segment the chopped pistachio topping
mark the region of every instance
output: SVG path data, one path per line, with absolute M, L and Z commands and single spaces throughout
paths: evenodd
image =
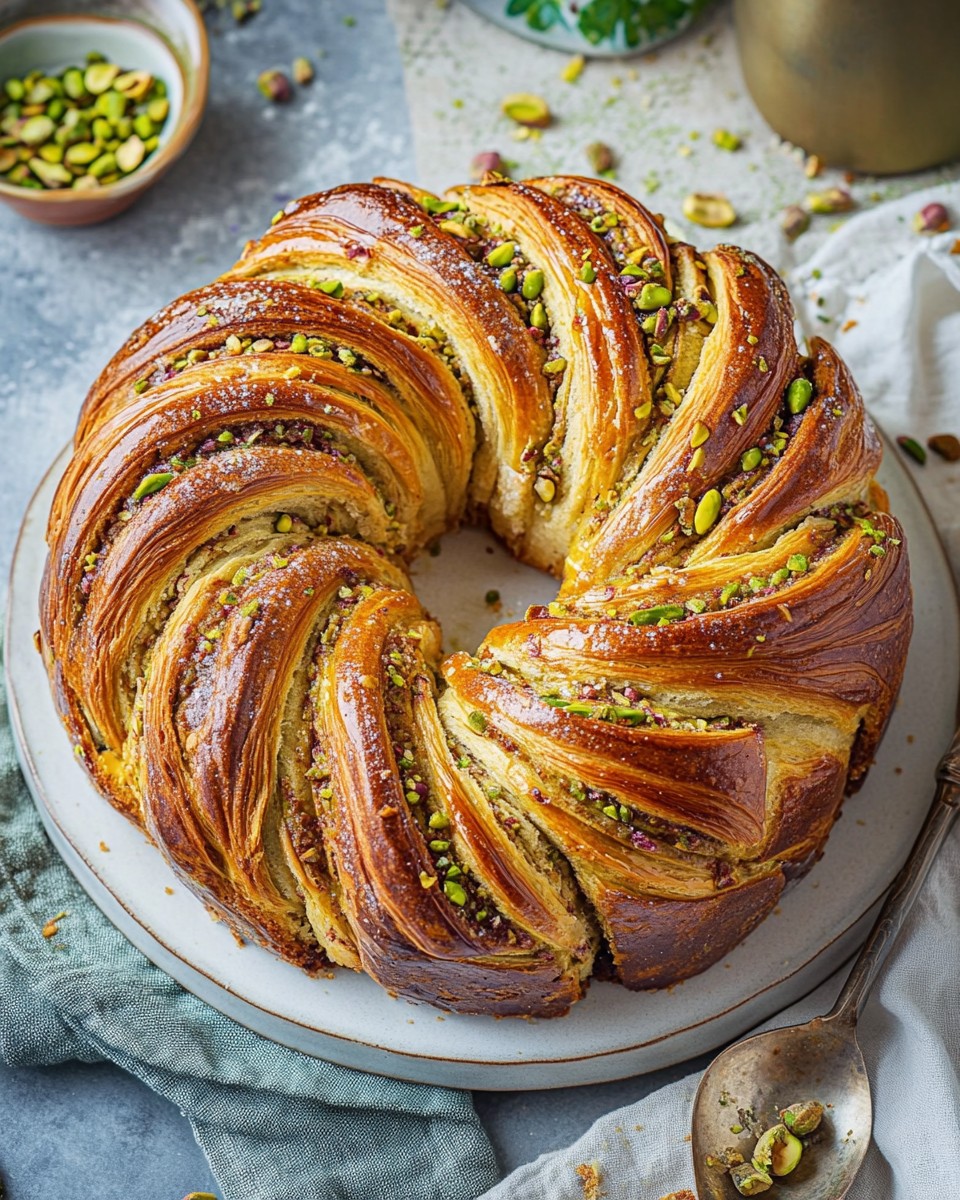
M 464 888 L 453 879 L 449 878 L 451 873 L 448 869 L 447 876 L 444 882 L 443 889 L 445 894 L 451 902 L 459 906 L 464 906 L 467 901 L 467 894 Z
M 537 269 L 533 269 L 526 272 L 523 281 L 521 290 L 524 298 L 532 301 L 537 299 L 540 295 L 542 291 L 544 283 L 544 274 L 542 270 Z
M 645 312 L 662 308 L 670 304 L 673 298 L 671 290 L 659 284 L 647 283 L 642 286 L 639 295 L 634 300 L 635 306 Z
M 148 496 L 157 492 L 167 485 L 174 477 L 173 472 L 156 472 L 148 475 L 144 478 L 135 490 L 132 497 L 135 502 L 139 501 Z
M 708 491 L 700 500 L 695 511 L 693 524 L 696 533 L 702 536 L 714 525 L 719 516 L 722 506 L 722 494 L 714 487 Z
M 534 490 L 538 497 L 545 503 L 550 503 L 554 500 L 556 493 L 556 486 L 554 481 L 545 476 L 538 476 L 534 483 Z
M 507 241 L 501 243 L 488 253 L 486 257 L 486 261 L 491 267 L 498 268 L 503 268 L 509 266 L 515 255 L 516 251 L 515 244 L 511 241 Z
M 683 605 L 666 604 L 635 611 L 630 615 L 629 620 L 631 624 L 638 626 L 656 625 L 680 619 L 686 614 Z

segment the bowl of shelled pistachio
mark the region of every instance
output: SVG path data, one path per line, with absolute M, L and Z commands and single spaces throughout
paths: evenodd
M 0 198 L 26 217 L 49 224 L 82 225 L 102 221 L 122 211 L 153 185 L 187 148 L 199 127 L 206 101 L 209 63 L 205 31 L 196 7 L 188 0 L 144 0 L 124 6 L 106 4 L 78 12 L 53 11 L 19 20 L 0 30 Z

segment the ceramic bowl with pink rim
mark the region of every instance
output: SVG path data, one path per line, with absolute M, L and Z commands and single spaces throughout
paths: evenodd
M 79 188 L 55 179 L 68 176 L 66 163 L 53 163 L 49 184 L 24 186 L 0 174 L 0 199 L 28 218 L 49 224 L 80 225 L 96 223 L 123 211 L 154 184 L 187 149 L 200 126 L 207 98 L 209 59 L 206 35 L 201 16 L 193 0 L 103 0 L 99 3 L 22 0 L 0 1 L 0 117 L 20 122 L 34 114 L 27 95 L 15 102 L 3 88 L 4 80 L 22 80 L 36 70 L 56 80 L 69 67 L 85 68 L 91 52 L 129 72 L 141 72 L 162 83 L 168 110 L 155 133 L 156 143 L 129 174 L 116 169 L 88 187 Z M 0 139 L 0 151 L 19 152 L 23 146 L 13 135 Z M 64 119 L 56 105 L 54 113 L 57 130 Z M 83 112 L 92 122 L 97 114 L 92 108 Z M 52 136 L 44 149 L 55 155 Z

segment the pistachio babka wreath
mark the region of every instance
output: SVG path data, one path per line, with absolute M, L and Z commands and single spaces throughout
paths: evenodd
M 663 987 L 701 971 L 737 945 L 820 854 L 844 793 L 863 779 L 899 687 L 911 626 L 908 563 L 900 529 L 873 480 L 881 449 L 847 369 L 823 340 L 797 350 L 790 301 L 775 271 L 731 245 L 704 252 L 666 238 L 660 220 L 608 182 L 557 176 L 519 184 L 495 178 L 437 196 L 392 180 L 338 188 L 293 202 L 222 280 L 178 299 L 133 334 L 91 388 L 52 512 L 42 603 L 42 643 L 60 713 L 99 790 L 147 831 L 184 881 L 236 928 L 310 971 L 332 963 L 365 971 L 390 990 L 464 1013 L 561 1014 L 582 994 L 597 957 L 628 988 Z M 475 654 L 441 658 L 439 629 L 415 599 L 403 564 L 463 518 L 486 522 L 519 559 L 562 577 L 557 601 L 492 630 Z

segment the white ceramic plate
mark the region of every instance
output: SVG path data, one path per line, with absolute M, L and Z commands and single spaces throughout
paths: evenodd
M 214 1007 L 268 1038 L 338 1063 L 411 1080 L 485 1089 L 532 1089 L 598 1082 L 654 1070 L 706 1051 L 741 1033 L 807 992 L 841 965 L 862 939 L 876 905 L 911 846 L 932 794 L 934 768 L 953 731 L 960 664 L 957 602 L 950 570 L 928 514 L 895 451 L 888 451 L 880 478 L 907 533 L 916 590 L 916 628 L 899 703 L 864 789 L 848 802 L 819 865 L 785 897 L 776 912 L 721 964 L 669 991 L 635 994 L 613 984 L 595 983 L 567 1017 L 550 1021 L 460 1017 L 388 995 L 366 977 L 343 971 L 315 980 L 256 946 L 242 946 L 174 876 L 154 846 L 94 792 L 59 724 L 33 637 L 45 547 L 44 531 L 53 490 L 67 460 L 66 451 L 54 465 L 27 510 L 14 560 L 8 618 L 6 669 L 15 731 L 24 772 L 50 836 L 79 880 L 102 910 L 149 958 Z M 414 571 L 418 592 L 444 626 L 448 649 L 474 648 L 490 625 L 520 615 L 526 605 L 551 599 L 555 586 L 543 576 L 514 562 L 483 532 L 468 531 L 445 538 L 439 557 L 422 556 Z M 483 598 L 490 588 L 500 589 L 503 607 L 495 613 Z

